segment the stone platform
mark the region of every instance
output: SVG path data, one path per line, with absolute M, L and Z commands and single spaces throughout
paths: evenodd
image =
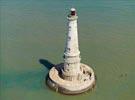
M 95 85 L 95 75 L 93 69 L 86 65 L 81 63 L 81 67 L 80 65 L 81 68 L 80 68 L 82 71 L 81 79 L 80 79 L 76 81 L 68 81 L 61 78 L 61 73 L 62 75 L 61 68 L 63 67 L 63 63 L 62 63 L 60 64 L 59 64 L 53 67 L 52 68 L 49 73 L 49 78 L 48 76 L 47 82 L 48 86 L 56 91 L 60 92 L 64 94 L 78 94 L 86 91 L 92 89 Z

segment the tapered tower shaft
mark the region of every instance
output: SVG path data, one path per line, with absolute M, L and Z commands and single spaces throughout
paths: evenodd
M 63 78 L 67 80 L 74 81 L 72 80 L 77 80 L 78 76 L 80 73 L 80 54 L 78 42 L 78 36 L 77 21 L 78 17 L 76 13 L 76 10 L 73 8 L 72 7 L 70 13 L 67 18 L 68 20 L 68 31 L 67 35 L 66 44 L 64 55 L 64 63 L 63 74 Z

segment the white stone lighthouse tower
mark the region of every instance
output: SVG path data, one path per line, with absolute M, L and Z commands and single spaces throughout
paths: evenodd
M 55 66 L 50 70 L 49 75 L 47 82 L 47 83 L 52 89 L 56 89 L 55 90 L 65 94 L 76 94 L 84 92 L 90 89 L 92 89 L 95 84 L 95 77 L 93 69 L 87 65 L 82 63 L 80 63 L 81 57 L 80 59 L 80 54 L 78 40 L 78 36 L 77 21 L 78 17 L 75 8 L 71 8 L 70 13 L 67 18 L 68 20 L 68 31 L 67 36 L 65 49 L 63 59 L 64 57 L 64 62 L 59 64 Z
M 81 74 L 80 67 L 80 54 L 78 42 L 78 36 L 77 21 L 78 17 L 76 13 L 76 10 L 73 8 L 71 8 L 71 11 L 67 18 L 68 20 L 68 32 L 67 37 L 65 50 L 64 55 L 64 69 L 62 70 L 63 76 L 64 79 L 67 80 L 73 81 L 77 80 L 79 74 Z

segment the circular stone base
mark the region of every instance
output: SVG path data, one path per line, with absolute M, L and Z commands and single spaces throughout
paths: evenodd
M 78 94 L 86 91 L 93 88 L 95 85 L 95 78 L 94 71 L 90 67 L 86 65 L 81 63 L 81 66 L 80 66 L 82 70 L 83 75 L 82 73 L 81 77 L 82 75 L 81 79 L 80 79 L 76 81 L 68 81 L 61 78 L 61 73 L 62 75 L 60 68 L 64 67 L 63 66 L 63 63 L 62 63 L 60 64 L 59 64 L 55 66 L 50 70 L 49 75 L 47 82 L 47 84 L 48 84 L 50 88 L 54 89 L 56 91 L 66 94 Z

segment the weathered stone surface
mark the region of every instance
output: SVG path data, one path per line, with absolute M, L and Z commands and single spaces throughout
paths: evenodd
M 71 11 L 70 15 L 68 15 L 68 31 L 66 45 L 64 53 L 64 63 L 58 64 L 60 65 L 55 66 L 51 69 L 49 73 L 49 77 L 47 81 L 48 85 L 53 89 L 55 89 L 55 90 L 65 94 L 76 94 L 84 92 L 90 89 L 92 89 L 95 84 L 95 78 L 94 71 L 88 66 L 79 62 L 81 61 L 79 47 L 78 42 L 78 38 L 77 21 L 78 17 L 74 8 L 72 8 Z
M 64 80 L 61 76 L 60 73 L 61 73 L 59 69 L 62 69 L 60 68 L 64 65 L 62 64 L 58 64 L 60 65 L 55 66 L 51 69 L 49 73 L 49 77 L 47 81 L 47 84 L 53 89 L 62 93 L 67 94 L 76 94 L 84 92 L 90 89 L 92 89 L 95 84 L 95 75 L 93 69 L 88 66 L 84 64 L 81 64 L 82 74 L 83 75 L 80 75 L 81 78 L 77 80 L 73 81 Z

